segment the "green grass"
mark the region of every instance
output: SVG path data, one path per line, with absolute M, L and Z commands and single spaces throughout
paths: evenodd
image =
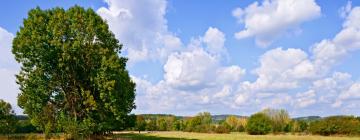
M 116 139 L 127 140 L 360 140 L 360 137 L 351 137 L 329 136 L 323 136 L 303 135 L 293 135 L 289 134 L 281 135 L 249 135 L 245 133 L 241 133 L 221 134 L 212 134 L 200 133 L 178 132 L 154 132 L 152 133 L 143 134 L 131 133 L 117 134 L 113 137 Z

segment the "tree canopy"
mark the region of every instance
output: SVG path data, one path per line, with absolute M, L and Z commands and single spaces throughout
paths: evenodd
M 272 125 L 271 127 L 272 122 L 270 118 L 268 116 L 263 113 L 257 113 L 252 115 L 251 115 L 248 120 L 246 127 L 248 133 L 254 135 L 259 135 L 268 134 L 272 129 Z
M 126 68 L 127 58 L 120 56 L 122 46 L 114 36 L 110 30 L 106 22 L 91 9 L 85 9 L 77 5 L 66 10 L 62 8 L 55 8 L 47 10 L 36 8 L 29 11 L 28 16 L 23 22 L 13 41 L 13 46 L 12 51 L 16 59 L 21 65 L 21 70 L 17 76 L 17 82 L 20 86 L 20 92 L 18 96 L 18 105 L 24 109 L 24 113 L 28 114 L 33 124 L 47 133 L 60 131 L 64 131 L 74 136 L 83 135 L 102 134 L 115 129 L 122 129 L 125 125 L 126 118 L 131 110 L 135 108 L 134 100 L 135 98 L 135 84 L 131 79 Z

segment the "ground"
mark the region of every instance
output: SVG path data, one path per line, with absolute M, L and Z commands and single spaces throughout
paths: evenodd
M 135 132 L 133 133 L 128 133 L 118 134 L 114 137 L 116 138 L 120 138 L 122 140 L 360 140 L 360 137 L 351 137 L 329 136 L 325 136 L 299 135 L 293 135 L 289 134 L 283 135 L 249 135 L 245 133 L 241 133 L 221 134 L 212 134 L 200 133 L 178 132 L 161 132 L 145 133 L 139 134 Z
M 143 132 L 139 134 L 138 132 L 124 132 L 118 133 L 113 136 L 107 138 L 107 139 L 124 140 L 360 140 L 360 137 L 332 136 L 324 136 L 302 135 L 293 135 L 289 134 L 277 135 L 249 135 L 245 133 L 241 133 L 219 134 L 195 133 L 185 132 L 180 132 L 172 131 L 170 132 L 151 132 L 145 133 Z M 26 139 L 44 139 L 43 134 L 16 134 L 9 137 L 0 135 L 0 140 L 11 138 L 9 139 L 17 139 L 21 140 Z M 51 138 L 56 140 L 60 139 L 64 139 L 61 134 Z

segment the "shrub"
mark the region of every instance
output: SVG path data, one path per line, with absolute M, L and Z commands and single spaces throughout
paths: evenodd
M 250 116 L 250 118 L 248 120 L 246 127 L 247 132 L 252 135 L 261 135 L 268 134 L 272 129 L 272 123 L 269 117 L 266 115 L 262 113 L 257 113 L 255 114 Z
M 272 130 L 273 133 L 277 133 L 289 131 L 290 127 L 289 129 L 290 126 L 288 125 L 291 119 L 290 118 L 287 111 L 283 109 L 266 109 L 261 112 L 268 116 L 271 120 Z
M 329 135 L 359 135 L 360 133 L 360 128 L 359 130 L 360 122 L 360 121 L 355 118 L 356 117 L 348 116 L 335 116 L 331 117 L 328 117 L 324 119 L 313 122 L 310 124 L 310 128 L 309 129 L 312 134 L 316 134 L 328 136 Z
M 218 126 L 214 128 L 214 132 L 217 133 L 229 133 L 230 131 L 231 130 L 227 127 L 223 125 L 218 125 Z
M 16 126 L 16 130 L 15 133 L 29 133 L 40 132 L 36 130 L 36 127 L 31 124 L 30 120 L 26 119 L 28 120 L 19 120 L 19 121 Z

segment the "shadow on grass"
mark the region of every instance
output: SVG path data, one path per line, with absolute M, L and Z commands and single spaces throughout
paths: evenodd
M 143 134 L 129 133 L 125 134 L 117 134 L 113 136 L 113 139 L 118 140 L 196 140 L 198 139 L 194 139 L 178 138 L 165 137 L 155 136 L 151 136 Z

